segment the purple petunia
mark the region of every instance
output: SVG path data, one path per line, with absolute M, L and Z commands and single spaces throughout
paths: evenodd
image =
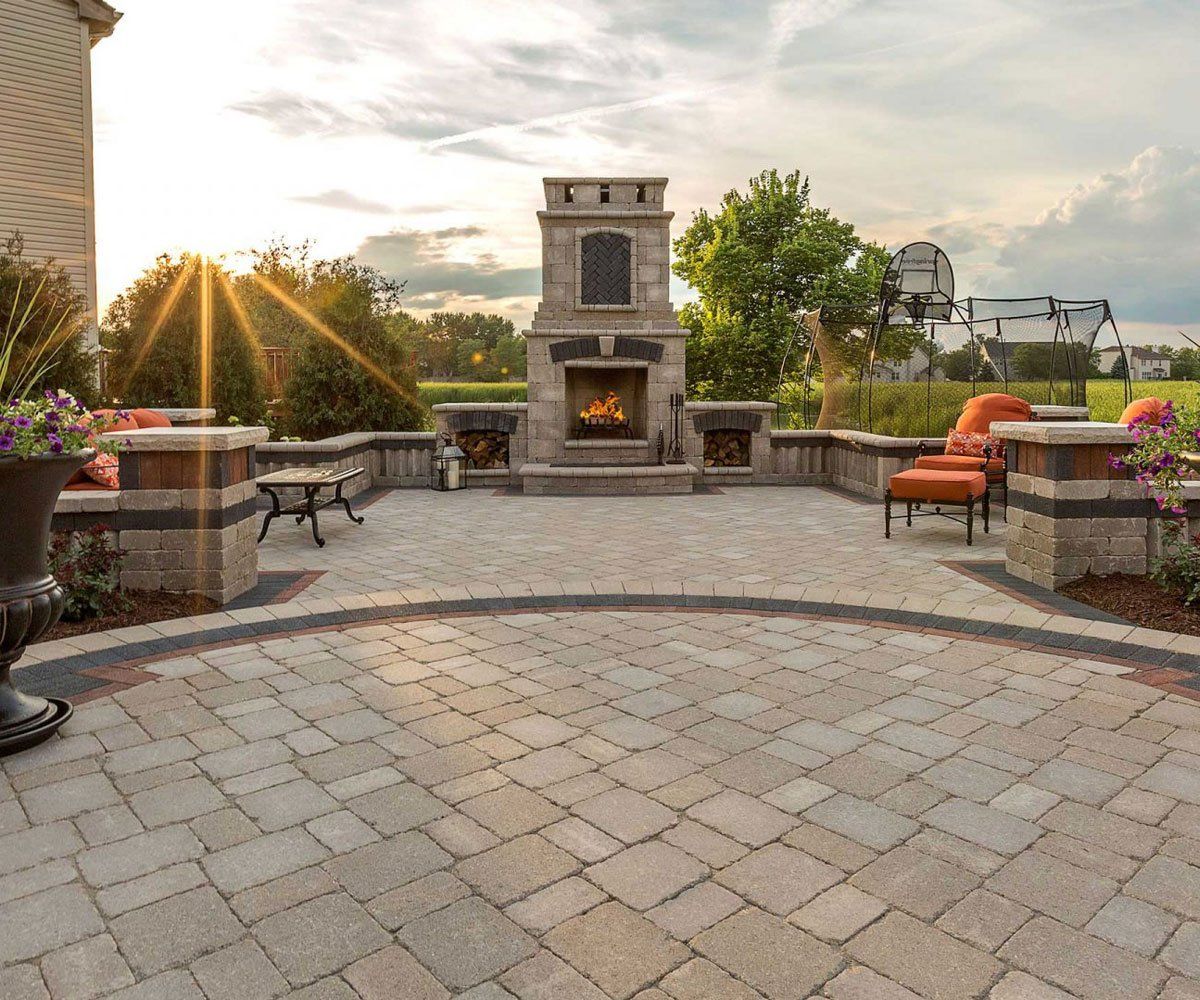
M 9 435 L 0 435 L 0 451 L 11 451 L 14 445 L 14 438 Z
M 22 429 L 26 429 L 32 426 L 33 421 L 29 416 L 19 415 L 12 420 L 12 425 L 17 428 Z
M 54 433 L 49 433 L 47 437 L 50 447 L 51 452 L 58 454 L 63 451 L 63 443 L 60 437 Z

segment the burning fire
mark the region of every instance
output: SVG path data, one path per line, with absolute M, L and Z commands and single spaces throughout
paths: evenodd
M 580 420 L 601 423 L 624 423 L 626 419 L 621 406 L 620 397 L 610 389 L 603 400 L 597 397 L 587 407 L 580 411 Z

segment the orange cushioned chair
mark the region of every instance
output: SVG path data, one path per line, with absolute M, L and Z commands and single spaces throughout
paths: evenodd
M 1167 403 L 1158 397 L 1148 397 L 1132 401 L 1125 409 L 1117 422 L 1128 427 L 1136 418 L 1145 417 L 1151 422 L 1158 422 Z
M 1028 421 L 1034 418 L 1032 408 L 1028 401 L 1003 393 L 989 393 L 968 399 L 954 428 L 948 431 L 946 450 L 942 455 L 924 455 L 924 442 L 919 447 L 915 465 L 918 469 L 967 472 L 984 471 L 989 484 L 1001 485 L 1007 502 L 1006 452 L 1003 441 L 990 437 L 990 424 L 995 421 Z
M 117 465 L 113 457 L 98 455 L 96 459 L 74 474 L 63 489 L 67 491 L 98 491 L 119 489 L 119 480 L 116 473 Z M 129 411 L 128 419 L 118 417 L 114 409 L 100 409 L 92 412 L 91 418 L 110 421 L 105 433 L 119 433 L 154 427 L 172 427 L 170 420 L 162 414 L 148 409 L 138 409 Z
M 914 468 L 891 476 L 885 495 L 885 538 L 890 538 L 891 509 L 893 500 L 903 500 L 906 505 L 906 522 L 911 528 L 913 516 L 940 516 L 967 525 L 967 545 L 973 545 L 973 526 L 975 503 L 981 501 L 984 532 L 988 533 L 990 528 L 989 489 L 986 475 L 982 470 L 972 471 L 928 469 Z M 942 512 L 942 506 L 965 507 L 965 516 L 961 518 Z M 923 506 L 933 506 L 933 511 L 923 511 Z

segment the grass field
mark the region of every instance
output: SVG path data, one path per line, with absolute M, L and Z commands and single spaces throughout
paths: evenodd
M 527 386 L 525 382 L 420 382 L 417 390 L 422 401 L 428 406 L 440 403 L 465 402 L 525 402 Z
M 973 393 L 970 383 L 951 382 L 917 383 L 878 382 L 870 388 L 871 429 L 876 433 L 901 437 L 940 436 L 954 424 L 966 399 L 975 394 L 1006 391 L 1002 383 L 978 383 Z M 1116 422 L 1125 406 L 1123 383 L 1116 380 L 1090 380 L 1087 385 L 1087 399 L 1092 420 Z M 868 393 L 865 384 L 860 395 L 857 382 L 840 386 L 835 427 L 856 428 L 867 427 Z M 1132 383 L 1133 399 L 1152 396 L 1190 404 L 1200 403 L 1200 383 L 1177 381 L 1147 381 Z M 1050 402 L 1046 383 L 1010 383 L 1007 391 L 1038 405 Z M 796 389 L 785 395 L 786 413 L 781 420 L 782 425 L 804 427 L 802 394 Z M 810 422 L 821 409 L 823 387 L 815 386 L 808 405 Z M 1070 404 L 1068 386 L 1056 386 L 1054 404 Z

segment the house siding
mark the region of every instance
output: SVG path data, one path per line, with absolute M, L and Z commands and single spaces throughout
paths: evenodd
M 0 239 L 6 240 L 17 230 L 23 235 L 25 255 L 30 258 L 54 258 L 73 278 L 95 317 L 96 293 L 91 157 L 92 123 L 90 84 L 90 34 L 74 0 L 0 0 Z

